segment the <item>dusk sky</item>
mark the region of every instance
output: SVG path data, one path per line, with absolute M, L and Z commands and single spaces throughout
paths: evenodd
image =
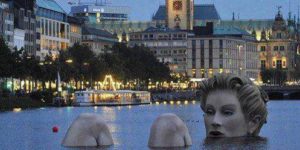
M 240 19 L 272 19 L 277 11 L 277 6 L 282 6 L 282 11 L 285 18 L 288 16 L 289 7 L 294 15 L 298 15 L 298 7 L 300 3 L 300 0 L 195 0 L 195 4 L 215 4 L 218 11 L 222 19 L 231 19 L 233 10 L 236 13 L 236 19 L 239 13 Z M 144 21 L 151 20 L 151 16 L 156 12 L 159 6 L 165 4 L 165 0 L 107 0 L 111 3 L 110 5 L 122 6 L 126 6 L 130 7 L 131 11 L 129 15 L 130 20 L 139 21 Z M 67 12 L 70 8 L 67 5 L 66 0 L 56 0 L 64 7 Z M 67 0 L 70 1 L 79 1 L 77 0 Z M 90 0 L 80 0 L 83 1 L 92 1 Z M 102 0 L 98 0 L 99 2 Z

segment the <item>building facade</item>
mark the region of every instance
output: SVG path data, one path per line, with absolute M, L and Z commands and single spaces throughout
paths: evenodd
M 16 50 L 24 49 L 25 45 L 25 30 L 20 29 L 16 28 L 14 30 L 14 48 L 18 49 Z
M 215 28 L 206 26 L 207 27 L 196 30 L 188 38 L 187 61 L 187 72 L 190 77 L 195 78 L 208 78 L 212 76 L 217 73 L 234 73 L 234 74 L 246 76 L 255 80 L 258 80 L 260 70 L 259 67 L 259 62 L 257 61 L 259 58 L 259 54 L 257 50 L 257 46 L 255 38 L 245 31 L 237 28 Z
M 13 35 L 14 37 L 14 15 L 12 10 L 10 9 L 9 4 L 4 2 L 0 1 L 0 36 L 2 36 L 5 40 L 10 48 L 12 49 L 14 44 L 13 41 L 14 43 Z
M 77 17 L 68 16 L 68 22 L 70 25 L 70 45 L 69 45 L 70 47 L 74 45 L 76 43 L 81 43 L 82 41 L 82 29 L 83 23 L 84 23 L 82 19 L 76 18 Z
M 106 20 L 97 22 L 96 19 L 85 19 L 85 25 L 90 27 L 109 31 L 109 32 L 117 34 L 120 42 L 122 38 L 122 34 L 125 32 L 127 36 L 127 40 L 129 40 L 129 33 L 134 32 L 140 32 L 144 31 L 150 27 L 166 27 L 167 25 L 166 21 L 168 15 L 167 10 L 165 5 L 161 6 L 160 6 L 154 15 L 151 21 L 140 21 L 116 20 Z M 214 5 L 194 5 L 191 0 L 189 0 L 191 4 L 187 7 L 192 7 L 193 4 L 193 9 L 191 10 L 195 10 L 188 13 L 192 14 L 192 16 L 183 18 L 180 18 L 182 25 L 189 18 L 191 18 L 188 20 L 195 20 L 193 21 L 189 21 L 190 23 L 189 27 L 192 26 L 199 25 L 207 22 L 211 22 L 213 21 L 217 23 L 221 19 Z M 78 9 L 79 6 L 72 6 L 72 10 L 74 8 L 73 12 L 76 12 L 75 9 Z M 82 15 L 76 15 L 73 13 L 75 17 L 82 17 Z M 184 11 L 176 12 L 181 15 Z M 182 3 L 182 7 L 186 7 L 187 6 Z M 170 12 L 174 12 L 175 14 L 175 10 L 171 10 Z M 186 27 L 181 27 L 181 29 L 186 29 Z M 188 0 L 184 0 L 186 4 Z M 91 5 L 91 8 L 94 7 L 94 5 Z M 90 18 L 86 16 L 85 16 L 84 18 Z M 187 29 L 193 29 L 191 28 L 193 27 L 189 28 Z M 88 9 L 85 10 L 88 11 Z M 126 12 L 127 13 L 130 11 Z
M 51 55 L 55 58 L 59 55 L 59 51 L 61 50 L 65 50 L 69 47 L 70 43 L 70 26 L 68 22 L 67 21 L 67 15 L 61 7 L 53 0 L 36 0 L 36 6 L 37 10 L 36 11 L 37 21 L 39 22 L 41 37 L 41 41 L 40 50 L 37 54 L 37 56 L 41 58 L 42 61 L 46 55 Z
M 292 81 L 293 77 L 293 73 L 295 70 L 296 59 L 298 42 L 297 41 L 297 36 L 298 36 L 295 28 L 292 28 L 295 26 L 290 22 L 286 23 L 280 11 L 278 11 L 278 13 L 275 17 L 274 24 L 273 22 L 271 33 L 270 31 L 268 35 L 265 31 L 262 34 L 261 38 L 258 42 L 258 48 L 260 51 L 260 59 L 261 69 L 278 69 L 283 71 L 287 73 L 287 79 Z
M 103 30 L 96 29 L 92 28 L 84 27 L 82 29 L 82 44 L 85 44 L 89 46 L 94 53 L 98 55 L 99 54 L 107 52 L 114 44 L 118 42 L 118 38 L 114 35 L 107 31 Z
M 100 4 L 97 3 L 97 0 L 96 3 L 93 4 L 84 4 L 80 3 L 76 6 L 72 6 L 71 9 L 71 13 L 73 16 L 85 19 L 87 22 L 94 23 L 100 23 L 106 21 L 128 21 L 128 19 L 129 7 L 119 6 L 111 6 Z
M 20 47 L 20 39 L 23 33 L 22 33 L 24 30 L 24 45 L 22 46 L 25 51 L 28 55 L 32 55 L 32 56 L 36 54 L 36 52 L 40 50 L 40 38 L 39 27 L 36 19 L 35 12 L 34 2 L 31 0 L 9 0 L 10 6 L 14 13 L 14 27 L 18 33 L 15 34 L 18 38 L 17 47 Z
M 187 36 L 188 32 L 181 30 L 172 29 L 166 28 L 161 28 L 151 27 L 142 32 L 133 32 L 129 34 L 129 46 L 134 47 L 132 46 L 137 45 L 141 46 L 143 45 L 149 48 L 150 50 L 156 57 L 160 62 L 167 64 L 172 72 L 172 73 L 184 75 L 186 74 L 186 60 L 187 40 Z
M 186 30 L 190 30 L 193 29 L 194 13 L 194 0 L 166 0 L 166 15 L 167 13 L 166 21 L 167 27 L 174 29 L 172 28 L 174 28 Z

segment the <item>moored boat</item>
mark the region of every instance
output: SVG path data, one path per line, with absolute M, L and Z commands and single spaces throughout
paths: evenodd
M 114 90 L 110 91 L 100 90 L 89 90 L 85 91 L 79 91 L 75 92 L 75 106 L 107 106 L 128 105 L 135 105 L 146 104 L 150 104 L 150 100 L 151 96 L 150 92 L 145 91 L 141 91 L 121 90 Z

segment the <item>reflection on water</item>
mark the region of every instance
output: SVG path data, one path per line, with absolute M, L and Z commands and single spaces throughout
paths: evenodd
M 110 150 L 111 148 L 111 146 L 105 146 L 101 147 L 69 147 L 65 149 L 74 150 Z
M 175 148 L 148 148 L 151 150 L 187 150 L 191 148 L 189 147 L 179 147 Z
M 78 107 L 56 108 L 50 108 L 27 110 L 22 110 L 18 112 L 10 112 L 0 113 L 0 149 L 13 149 L 44 149 L 63 150 L 68 149 L 107 150 L 141 150 L 148 149 L 148 141 L 151 125 L 158 116 L 164 113 L 173 113 L 180 117 L 188 127 L 192 140 L 192 146 L 185 148 L 176 148 L 173 150 L 216 149 L 299 149 L 300 145 L 299 141 L 300 137 L 300 122 L 299 118 L 300 110 L 300 101 L 271 101 L 268 105 L 269 114 L 268 119 L 268 123 L 263 126 L 260 135 L 268 138 L 259 138 L 217 139 L 211 140 L 205 138 L 206 133 L 203 118 L 203 113 L 200 108 L 200 104 L 191 102 L 187 105 L 183 102 L 180 104 L 173 100 L 173 104 L 166 104 L 162 103 L 158 105 L 154 104 L 150 105 L 137 106 L 127 107 Z M 100 115 L 107 123 L 112 134 L 114 145 L 110 147 L 88 148 L 84 147 L 80 148 L 65 148 L 60 145 L 69 127 L 76 118 L 83 113 L 94 113 Z M 59 133 L 52 133 L 52 126 L 59 126 Z
M 224 149 L 222 150 L 231 149 L 256 149 L 254 150 L 268 149 L 268 142 L 267 138 L 259 137 L 239 137 L 237 138 L 206 138 L 203 142 L 203 149 Z

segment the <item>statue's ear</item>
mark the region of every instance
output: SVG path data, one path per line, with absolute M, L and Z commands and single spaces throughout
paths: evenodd
M 255 115 L 250 121 L 249 119 L 248 126 L 248 132 L 250 135 L 254 135 L 253 134 L 257 128 L 258 128 L 261 121 L 261 116 L 259 115 Z

